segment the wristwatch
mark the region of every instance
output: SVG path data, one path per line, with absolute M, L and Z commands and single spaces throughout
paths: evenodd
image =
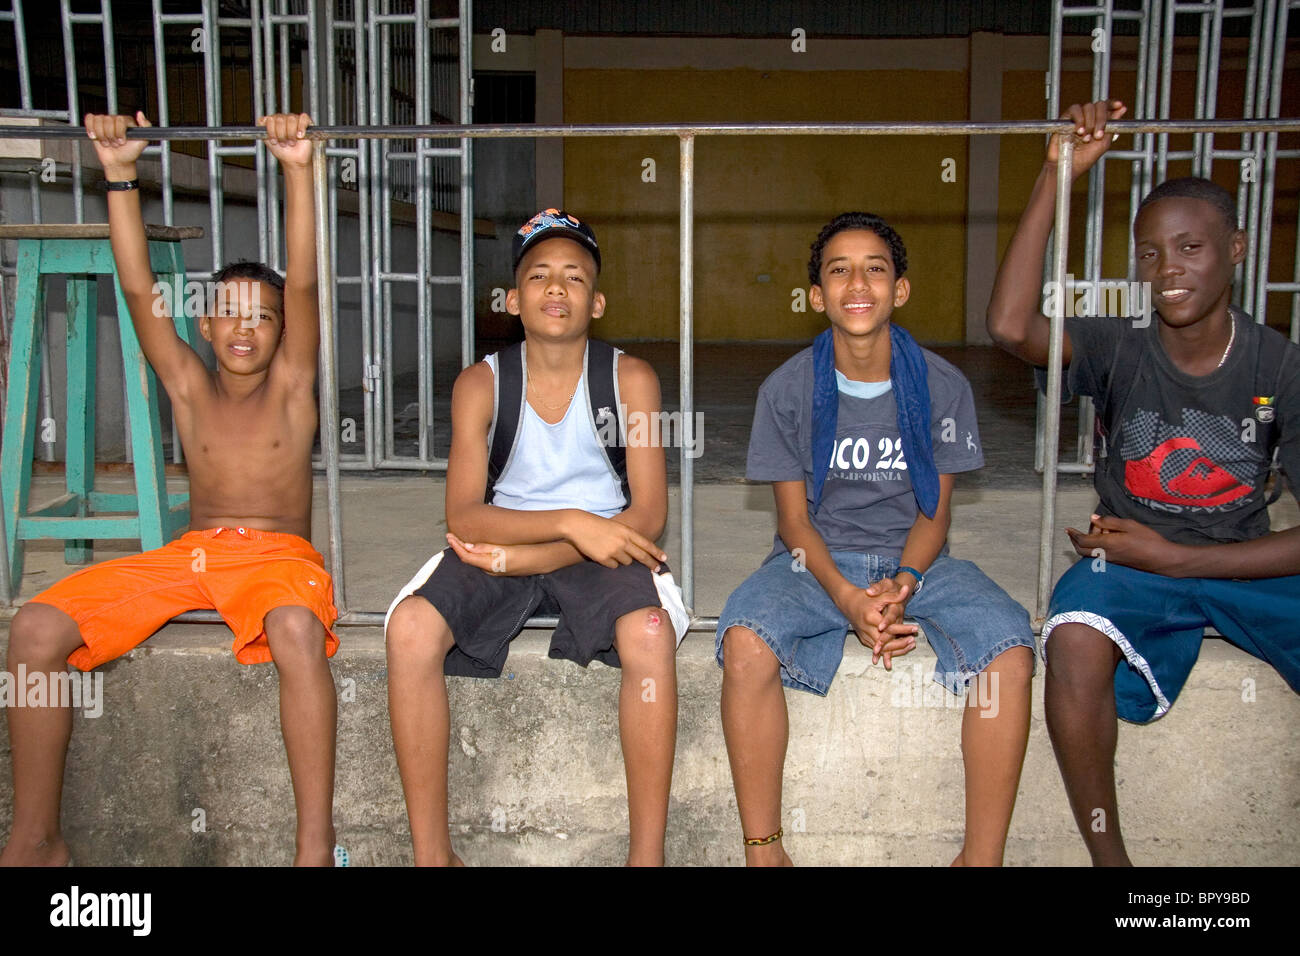
M 913 593 L 919 593 L 923 586 L 924 582 L 924 576 L 921 572 L 914 568 L 909 566 L 901 566 L 897 569 L 896 574 L 905 572 L 911 574 L 916 580 L 916 585 Z
M 128 191 L 138 189 L 139 183 L 138 179 L 130 180 L 104 180 L 104 189 L 107 191 Z

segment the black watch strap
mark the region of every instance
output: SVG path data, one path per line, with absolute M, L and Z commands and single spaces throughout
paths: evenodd
M 127 191 L 139 189 L 139 179 L 133 179 L 131 180 L 123 180 L 119 181 L 107 180 L 104 181 L 104 187 L 106 191 Z

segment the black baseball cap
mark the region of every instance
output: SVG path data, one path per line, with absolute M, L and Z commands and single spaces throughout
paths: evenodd
M 516 271 L 527 249 L 546 239 L 562 237 L 576 241 L 592 254 L 599 274 L 601 266 L 601 256 L 595 235 L 590 227 L 565 211 L 549 207 L 534 216 L 516 232 L 513 242 L 512 268 Z

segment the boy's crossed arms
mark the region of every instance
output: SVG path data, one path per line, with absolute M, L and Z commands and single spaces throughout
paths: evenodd
M 492 422 L 494 386 L 492 370 L 482 361 L 464 371 L 454 385 L 452 403 L 453 435 L 447 473 L 447 540 L 462 561 L 489 573 L 517 576 L 546 573 L 590 559 L 609 568 L 640 562 L 655 572 L 668 557 L 655 542 L 665 527 L 667 511 L 667 486 L 663 449 L 640 443 L 629 443 L 626 456 L 631 502 L 623 512 L 609 519 L 578 509 L 544 510 L 516 510 L 483 503 L 488 477 L 488 450 L 485 437 Z M 648 362 L 623 354 L 618 361 L 620 394 L 626 401 L 628 418 L 635 414 L 657 415 L 661 407 L 658 379 Z

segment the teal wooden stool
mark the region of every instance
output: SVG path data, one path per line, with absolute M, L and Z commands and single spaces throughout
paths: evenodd
M 90 562 L 92 539 L 139 539 L 143 550 L 161 547 L 189 522 L 188 493 L 167 494 L 156 378 L 141 351 L 115 269 L 107 224 L 48 225 L 0 225 L 0 239 L 18 239 L 16 303 L 11 340 L 0 468 L 0 488 L 12 596 L 17 597 L 21 584 L 24 540 L 65 539 L 65 561 L 71 565 Z M 136 494 L 114 494 L 95 491 L 96 276 L 114 277 L 136 488 Z M 47 275 L 67 276 L 67 321 L 66 494 L 28 513 L 35 437 L 40 424 L 37 407 Z M 186 274 L 179 240 L 203 236 L 200 227 L 146 226 L 151 267 L 160 282 L 184 284 Z M 181 338 L 193 344 L 192 321 L 179 306 L 174 321 Z

